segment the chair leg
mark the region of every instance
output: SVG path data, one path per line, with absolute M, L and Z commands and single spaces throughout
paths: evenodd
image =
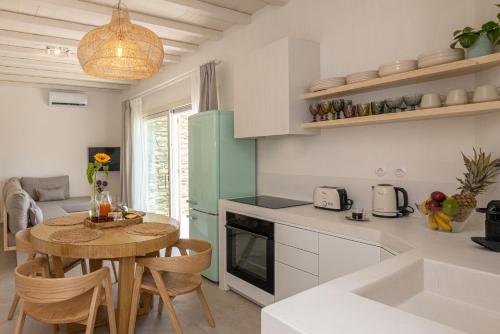
M 156 286 L 160 294 L 160 296 L 166 309 L 168 315 L 171 321 L 176 334 L 182 334 L 183 332 L 180 323 L 178 319 L 170 297 L 168 294 L 161 276 L 159 272 L 154 270 L 151 270 Z
M 163 311 L 163 302 L 161 296 L 159 296 L 158 305 L 158 315 L 161 315 Z
M 89 312 L 89 316 L 87 321 L 85 334 L 93 334 L 94 330 L 97 313 L 98 308 L 100 303 L 99 304 L 99 300 L 101 295 L 101 285 L 98 285 L 94 290 L 93 292 L 91 304 Z
M 135 331 L 138 307 L 140 298 L 140 293 L 143 273 L 144 271 L 144 267 L 140 265 L 137 265 L 134 281 L 132 296 L 131 309 L 129 323 L 129 327 L 128 334 L 133 334 Z
M 196 290 L 196 292 L 201 304 L 206 318 L 209 324 L 212 328 L 215 328 L 215 322 L 214 320 L 208 304 L 201 288 L 201 286 L 199 286 Z
M 20 298 L 19 297 L 16 293 L 12 301 L 9 311 L 8 316 L 8 320 L 12 320 Z
M 24 311 L 23 301 L 21 301 L 20 311 L 18 317 L 14 334 L 22 334 L 23 329 L 26 317 L 26 313 Z
M 108 318 L 109 328 L 110 334 L 116 334 L 117 332 L 115 313 L 114 305 L 113 301 L 112 288 L 109 272 L 109 270 L 106 278 L 105 281 L 105 289 L 106 303 Z
M 57 324 L 53 324 L 51 327 L 52 329 L 52 333 L 54 334 L 58 334 L 59 328 Z
M 87 275 L 88 273 L 87 264 L 85 259 L 82 259 L 80 263 L 81 265 L 82 276 L 83 275 Z
M 111 262 L 114 277 L 115 281 L 115 283 L 118 282 L 119 278 L 116 267 L 115 263 L 112 259 Z

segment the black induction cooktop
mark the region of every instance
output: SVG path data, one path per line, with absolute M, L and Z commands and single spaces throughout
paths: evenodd
M 230 199 L 230 201 L 251 205 L 273 209 L 277 209 L 298 206 L 312 204 L 309 202 L 307 202 L 284 198 L 268 196 L 257 196 L 253 197 L 249 197 L 233 199 Z

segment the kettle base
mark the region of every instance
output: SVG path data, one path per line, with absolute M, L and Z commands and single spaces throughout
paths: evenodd
M 496 241 L 487 240 L 485 237 L 471 237 L 471 240 L 480 245 L 488 249 L 496 252 L 500 252 L 500 242 Z

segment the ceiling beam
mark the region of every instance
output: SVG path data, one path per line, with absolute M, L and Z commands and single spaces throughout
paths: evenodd
M 0 37 L 9 38 L 15 40 L 23 40 L 48 45 L 53 45 L 67 47 L 78 47 L 79 40 L 71 39 L 60 37 L 41 35 L 18 31 L 0 29 Z M 66 29 L 71 30 L 76 27 L 78 32 L 85 33 L 96 27 L 92 25 L 80 24 L 76 26 L 70 24 L 69 27 L 63 23 L 67 22 L 54 19 L 44 18 L 40 18 L 37 20 L 31 18 L 36 17 L 26 14 L 14 13 L 0 10 L 0 18 L 13 21 L 20 20 L 18 21 L 39 25 Z M 163 44 L 166 51 L 170 50 L 184 52 L 196 52 L 199 47 L 195 44 L 179 41 L 169 39 L 161 38 Z
M 102 79 L 91 76 L 84 73 L 73 73 L 57 71 L 18 67 L 0 66 L 0 74 L 16 75 L 27 76 L 32 76 L 44 78 L 67 79 L 71 80 L 86 81 L 97 82 L 110 83 L 122 85 L 129 85 L 135 83 L 132 81 L 119 81 Z
M 52 71 L 70 73 L 77 73 L 82 74 L 84 73 L 80 65 L 67 63 L 58 63 L 50 62 L 42 60 L 30 59 L 21 59 L 14 57 L 0 56 L 0 66 L 8 66 L 22 68 L 36 69 Z
M 287 4 L 290 1 L 288 0 L 263 0 L 263 2 L 267 3 L 269 5 L 279 6 L 283 6 Z
M 116 90 L 123 90 L 129 88 L 129 85 L 118 84 L 114 83 L 99 82 L 74 80 L 54 78 L 39 77 L 33 76 L 20 75 L 4 74 L 0 74 L 0 81 L 9 82 L 15 82 L 30 83 L 41 84 L 58 85 L 76 87 L 96 88 Z
M 238 24 L 247 24 L 251 23 L 251 15 L 234 10 L 222 7 L 198 0 L 162 0 L 165 2 L 171 3 L 176 5 L 184 9 L 203 15 L 211 17 L 222 20 L 228 22 Z
M 48 61 L 52 61 L 56 62 L 65 63 L 79 64 L 78 58 L 75 56 L 58 56 L 48 55 L 44 49 L 39 48 L 35 48 L 20 46 L 0 44 L 0 55 L 8 56 L 9 55 L 17 56 L 21 56 L 21 59 L 24 54 L 35 55 L 39 58 L 44 59 Z M 164 54 L 164 62 L 179 63 L 182 57 L 176 55 Z
M 148 15 L 133 11 L 129 11 L 132 20 L 138 23 L 143 23 L 157 26 L 173 30 L 197 37 L 211 39 L 218 39 L 222 38 L 222 32 L 217 30 L 195 25 L 164 18 Z M 48 3 L 60 7 L 89 12 L 93 14 L 101 14 L 111 17 L 112 7 L 103 5 L 79 1 L 77 0 L 29 0 L 27 1 L 35 2 L 39 4 L 46 4 Z

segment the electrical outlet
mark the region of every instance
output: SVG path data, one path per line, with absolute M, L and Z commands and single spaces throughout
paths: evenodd
M 385 167 L 377 167 L 375 170 L 375 174 L 380 177 L 382 177 L 386 175 L 387 171 Z
M 407 172 L 405 168 L 404 167 L 400 167 L 396 169 L 395 168 L 394 175 L 397 177 L 402 178 L 406 176 L 407 174 Z

